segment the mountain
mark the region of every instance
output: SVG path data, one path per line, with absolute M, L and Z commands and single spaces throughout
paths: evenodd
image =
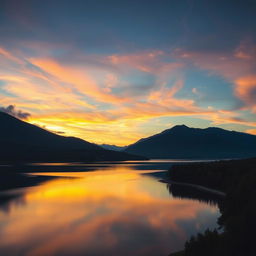
M 50 132 L 31 124 L 27 123 L 0 111 L 0 161 L 62 161 L 94 161 L 117 160 L 124 160 L 143 159 L 140 157 L 123 152 L 118 152 L 104 149 L 101 147 L 78 138 L 61 136 Z
M 128 147 L 126 146 L 120 146 L 105 144 L 99 144 L 99 146 L 105 149 L 117 151 L 122 151 L 126 149 Z
M 149 158 L 159 158 L 188 159 L 214 159 L 233 158 L 256 157 L 256 136 L 244 133 L 226 130 L 219 128 L 212 127 L 204 129 L 194 128 L 190 128 L 184 125 L 179 125 L 150 137 L 142 139 L 126 148 L 123 152 L 142 155 Z

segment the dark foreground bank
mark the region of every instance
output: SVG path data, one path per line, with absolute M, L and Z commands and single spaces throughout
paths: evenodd
M 215 230 L 211 231 L 207 229 L 204 234 L 199 234 L 186 242 L 184 251 L 170 255 L 175 256 L 199 256 L 203 255 L 214 256 L 218 255 L 222 256 L 239 256 L 244 255 L 251 256 L 256 255 L 256 249 L 255 245 L 256 241 L 255 235 L 256 225 L 256 157 L 251 159 L 220 161 L 208 163 L 197 163 L 173 166 L 169 172 L 170 179 L 177 182 L 193 183 L 194 184 L 204 186 L 221 191 L 226 193 L 226 197 L 219 204 L 221 215 L 218 221 L 220 227 L 219 231 Z

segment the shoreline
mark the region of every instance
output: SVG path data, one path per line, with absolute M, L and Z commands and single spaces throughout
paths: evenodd
M 166 179 L 162 179 L 158 181 L 169 184 L 174 184 L 184 186 L 186 186 L 198 189 L 199 190 L 204 191 L 218 195 L 224 197 L 226 196 L 226 193 L 223 192 L 218 190 L 213 189 L 203 186 L 195 184 L 190 183 L 186 183 L 173 181 Z

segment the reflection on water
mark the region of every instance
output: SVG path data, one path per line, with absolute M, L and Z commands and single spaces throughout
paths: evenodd
M 183 247 L 185 240 L 193 234 L 216 226 L 216 222 L 219 212 L 216 206 L 195 200 L 173 197 L 165 183 L 159 182 L 157 176 L 152 175 L 152 169 L 150 165 L 150 171 L 145 171 L 145 164 L 142 169 L 122 164 L 110 165 L 106 168 L 100 168 L 92 172 L 67 172 L 50 174 L 60 177 L 36 186 L 19 190 L 21 197 L 13 198 L 0 207 L 0 255 L 25 255 L 29 256 L 68 255 L 93 255 L 166 255 Z
M 188 199 L 195 200 L 209 204 L 214 206 L 218 206 L 223 200 L 223 196 L 209 192 L 197 189 L 193 187 L 187 186 L 183 186 L 179 184 L 167 184 L 167 186 L 169 190 L 173 197 L 183 199 Z

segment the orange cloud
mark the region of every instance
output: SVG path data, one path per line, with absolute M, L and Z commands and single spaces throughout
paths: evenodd
M 173 86 L 169 88 L 165 84 L 156 89 L 151 91 L 148 96 L 146 96 L 144 101 L 140 101 L 128 106 L 123 106 L 118 109 L 111 110 L 110 112 L 116 115 L 126 119 L 135 119 L 144 120 L 158 117 L 169 116 L 178 116 L 203 115 L 210 114 L 212 110 L 203 109 L 197 106 L 193 100 L 187 99 L 176 99 L 175 95 L 183 86 L 183 80 L 178 80 Z
M 201 69 L 208 70 L 214 74 L 220 75 L 224 77 L 230 81 L 233 81 L 239 77 L 247 75 L 254 72 L 254 63 L 245 59 L 242 60 L 237 58 L 232 55 L 226 53 L 216 52 L 213 53 L 209 52 L 189 52 L 179 49 L 175 52 L 175 56 L 184 60 L 184 61 L 191 62 L 196 66 Z
M 153 91 L 149 94 L 148 99 L 151 101 L 156 101 L 161 103 L 162 104 L 166 104 L 168 100 L 168 99 L 172 99 L 177 92 L 183 87 L 183 82 L 182 80 L 178 80 L 171 88 L 167 88 L 165 87 L 167 86 L 163 85 L 159 88 L 157 90 Z
M 175 55 L 177 57 L 193 63 L 196 66 L 202 69 L 208 70 L 211 73 L 216 74 L 222 76 L 234 85 L 234 93 L 236 97 L 240 99 L 245 103 L 245 107 L 250 111 L 255 112 L 256 92 L 255 94 L 256 82 L 256 55 L 255 46 L 245 45 L 247 44 L 242 44 L 235 50 L 234 54 L 216 52 L 212 53 L 206 52 L 187 52 L 180 49 L 176 49 Z
M 73 108 L 76 106 L 92 109 L 95 107 L 90 104 L 86 103 L 86 101 L 81 99 L 78 95 L 70 93 L 69 90 L 56 88 L 43 83 L 36 84 L 31 81 L 25 79 L 21 80 L 15 76 L 10 79 L 4 81 L 8 82 L 4 85 L 4 89 L 8 92 L 14 95 L 19 101 L 28 102 L 22 106 L 28 107 L 32 107 L 38 109 L 40 103 L 40 110 L 47 109 L 55 109 L 55 111 L 59 109 L 66 109 L 69 107 Z
M 119 68 L 123 66 L 126 70 L 128 68 L 127 67 L 136 69 L 140 71 L 154 74 L 158 76 L 159 76 L 163 73 L 169 72 L 176 71 L 184 65 L 180 62 L 172 62 L 174 61 L 167 62 L 163 62 L 160 57 L 166 56 L 166 53 L 162 51 L 156 50 L 155 51 L 151 51 L 139 52 L 135 54 L 125 55 L 113 55 L 108 57 L 108 59 L 111 63 Z
M 247 106 L 251 106 L 253 112 L 256 112 L 256 75 L 254 76 L 249 76 L 240 78 L 235 81 L 235 85 L 236 85 L 235 89 L 235 93 L 238 98 L 239 98 L 247 104 Z
M 31 63 L 39 67 L 46 72 L 57 78 L 59 81 L 73 85 L 79 92 L 98 101 L 110 103 L 119 103 L 126 102 L 128 98 L 120 97 L 116 96 L 107 92 L 98 85 L 93 78 L 86 74 L 86 69 L 79 67 L 71 67 L 65 66 L 60 64 L 54 60 L 50 59 L 30 59 Z
M 250 121 L 239 117 L 237 112 L 233 111 L 217 110 L 215 112 L 213 108 L 211 114 L 210 112 L 206 115 L 201 118 L 211 121 L 211 123 L 214 125 L 229 124 L 235 124 L 242 125 L 248 127 L 256 127 L 256 122 L 254 121 Z M 246 132 L 250 131 L 248 129 L 244 131 Z

